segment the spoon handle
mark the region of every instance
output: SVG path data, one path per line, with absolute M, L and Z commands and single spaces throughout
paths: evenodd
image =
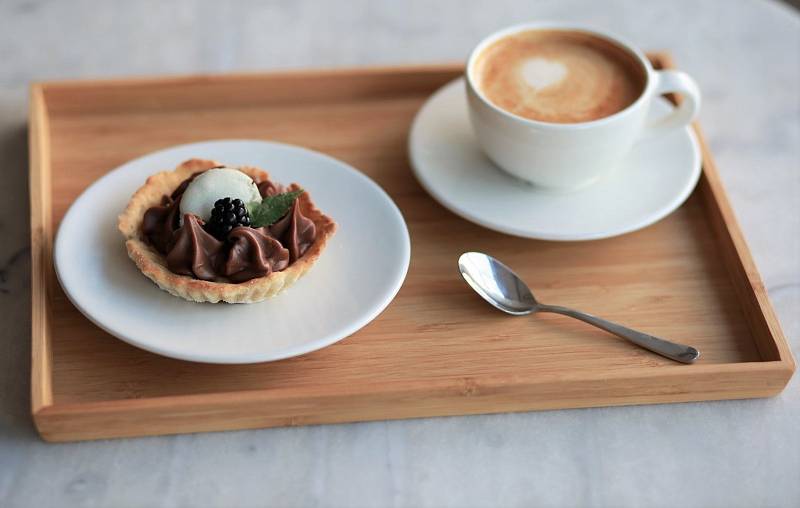
M 693 347 L 675 343 L 646 334 L 586 313 L 564 307 L 539 304 L 537 311 L 556 313 L 564 315 L 583 321 L 627 340 L 641 347 L 663 356 L 682 363 L 692 363 L 699 358 L 700 352 Z

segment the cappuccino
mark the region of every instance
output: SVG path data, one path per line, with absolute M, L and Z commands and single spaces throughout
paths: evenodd
M 636 57 L 623 48 L 601 37 L 579 31 L 549 29 L 523 31 L 503 37 L 492 43 L 479 54 L 474 64 L 473 73 L 477 86 L 488 100 L 496 106 L 514 115 L 533 120 L 552 123 L 582 123 L 600 119 L 622 111 L 635 102 L 644 93 L 648 74 Z

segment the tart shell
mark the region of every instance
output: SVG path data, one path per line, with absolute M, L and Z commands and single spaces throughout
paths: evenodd
M 321 212 L 312 202 L 307 192 L 302 193 L 298 198 L 300 210 L 316 226 L 316 239 L 304 254 L 284 270 L 241 283 L 213 282 L 177 274 L 169 270 L 164 256 L 143 240 L 141 229 L 144 214 L 149 208 L 160 204 L 163 196 L 168 195 L 182 182 L 194 173 L 223 165 L 213 160 L 191 159 L 179 165 L 175 170 L 160 172 L 149 177 L 143 186 L 136 191 L 118 219 L 118 228 L 125 238 L 128 255 L 142 272 L 162 289 L 174 295 L 193 302 L 255 303 L 276 295 L 304 275 L 320 256 L 326 245 L 335 232 L 337 226 L 333 220 Z M 267 173 L 255 167 L 244 166 L 236 168 L 248 175 L 257 183 L 268 179 Z M 299 190 L 299 185 L 292 184 L 286 190 Z

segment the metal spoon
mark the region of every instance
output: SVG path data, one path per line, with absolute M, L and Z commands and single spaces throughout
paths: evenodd
M 458 262 L 460 271 L 465 280 L 482 298 L 501 311 L 514 315 L 526 315 L 541 312 L 550 312 L 564 315 L 580 320 L 604 330 L 660 355 L 682 363 L 692 363 L 699 358 L 700 352 L 693 347 L 670 342 L 608 321 L 598 317 L 564 307 L 548 305 L 537 302 L 528 286 L 508 267 L 491 256 L 477 252 L 468 252 L 461 255 Z

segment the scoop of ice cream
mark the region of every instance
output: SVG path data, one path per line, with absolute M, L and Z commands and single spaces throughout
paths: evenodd
M 240 199 L 245 203 L 262 200 L 256 183 L 246 174 L 238 170 L 230 168 L 216 168 L 208 170 L 194 178 L 183 193 L 180 204 L 181 217 L 187 213 L 199 216 L 204 222 L 209 220 L 215 201 L 227 197 L 234 199 Z

